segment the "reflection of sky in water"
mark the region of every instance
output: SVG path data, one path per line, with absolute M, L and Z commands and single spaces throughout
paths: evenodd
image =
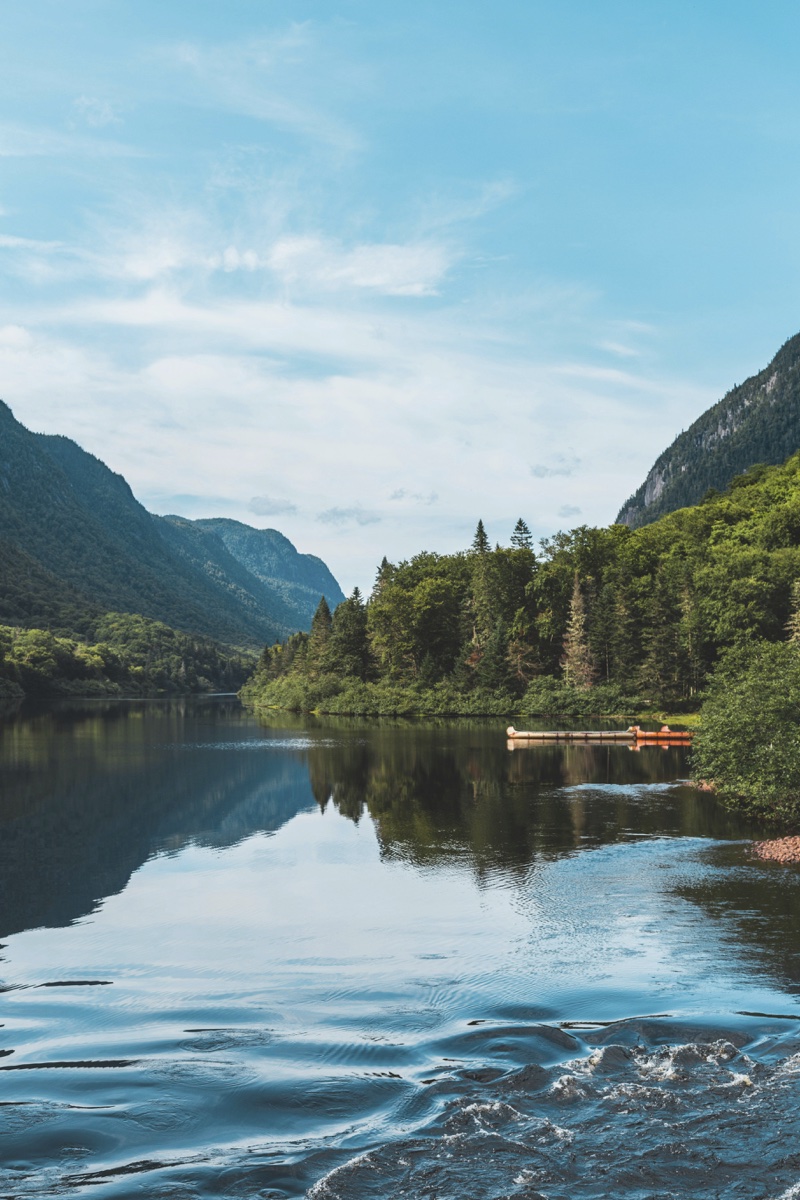
M 157 1174 L 159 1183 L 218 1182 L 257 1150 L 271 1161 L 293 1146 L 299 1173 L 279 1194 L 297 1195 L 354 1146 L 386 1143 L 433 1119 L 442 1101 L 429 1082 L 456 1065 L 508 1070 L 540 1045 L 520 1032 L 525 1021 L 610 1021 L 647 1012 L 736 1023 L 736 1011 L 795 1013 L 798 875 L 747 861 L 741 826 L 674 780 L 685 773 L 685 759 L 653 754 L 508 755 L 489 726 L 432 729 L 346 727 L 268 730 L 229 707 L 182 715 L 167 706 L 85 731 L 19 724 L 3 745 L 15 782 L 1 800 L 6 890 L 0 914 L 12 929 L 31 911 L 34 927 L 6 937 L 3 1008 L 0 1069 L 32 1063 L 125 1062 L 131 1065 L 7 1073 L 20 1124 L 14 1146 L 38 1171 L 13 1183 L 20 1196 L 59 1186 L 58 1161 L 114 1169 L 127 1162 L 177 1155 L 184 1166 Z M 91 1190 L 97 1200 L 137 1194 L 97 1180 Z M 42 983 L 102 981 L 107 987 L 42 988 Z
M 612 844 L 531 864 L 525 877 L 498 869 L 478 882 L 467 861 L 425 867 L 381 858 L 373 824 L 367 816 L 356 824 L 328 810 L 299 813 L 271 836 L 255 835 L 226 850 L 193 846 L 156 856 L 137 870 L 123 893 L 104 900 L 97 911 L 67 930 L 38 930 L 14 937 L 10 951 L 15 983 L 43 978 L 114 978 L 116 986 L 159 993 L 168 1008 L 173 992 L 182 1004 L 191 992 L 200 1006 L 230 992 L 233 981 L 251 997 L 269 991 L 270 1006 L 290 1004 L 295 1018 L 310 1019 L 332 988 L 349 1003 L 368 1003 L 376 990 L 384 1000 L 427 1005 L 435 992 L 441 1020 L 498 1014 L 506 1005 L 531 1006 L 556 1018 L 612 1019 L 639 1011 L 785 1007 L 766 977 L 750 978 L 750 966 L 719 922 L 710 922 L 701 908 L 675 894 L 674 886 L 703 880 L 703 839 L 652 839 Z

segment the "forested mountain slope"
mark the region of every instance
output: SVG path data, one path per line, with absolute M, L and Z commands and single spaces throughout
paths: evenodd
M 0 622 L 82 634 L 102 611 L 138 613 L 182 630 L 234 644 L 257 646 L 309 626 L 308 604 L 294 604 L 286 594 L 249 570 L 227 547 L 214 530 L 180 518 L 156 518 L 139 504 L 125 480 L 67 438 L 33 434 L 16 421 L 8 406 L 0 402 Z M 334 604 L 342 595 L 329 572 L 323 572 Z M 305 560 L 285 538 L 285 562 Z M 292 584 L 290 569 L 284 582 Z
M 309 627 L 321 595 L 325 596 L 332 610 L 345 598 L 337 582 L 323 561 L 312 554 L 299 554 L 291 542 L 279 531 L 271 529 L 257 529 L 233 520 L 221 519 L 203 519 L 192 522 L 195 526 L 219 538 L 233 557 L 277 596 L 280 596 L 292 614 L 303 614 L 303 628 Z
M 733 389 L 721 400 L 705 412 L 660 455 L 642 485 L 620 510 L 616 522 L 635 528 L 675 510 L 697 503 L 711 487 L 723 491 L 733 478 L 757 463 L 778 465 L 800 448 L 800 337 L 799 333 L 787 342 L 764 370 Z

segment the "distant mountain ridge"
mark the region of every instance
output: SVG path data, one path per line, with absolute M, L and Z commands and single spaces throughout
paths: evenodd
M 785 343 L 766 368 L 734 388 L 721 400 L 706 411 L 659 456 L 640 488 L 622 506 L 616 521 L 634 528 L 649 523 L 670 512 L 698 503 L 711 487 L 724 492 L 733 478 L 758 463 L 777 466 L 800 448 L 800 337 L 800 333 Z
M 160 517 L 149 513 L 135 498 L 125 479 L 66 437 L 31 433 L 15 419 L 9 407 L 0 401 L 0 622 L 80 633 L 94 615 L 104 611 L 135 612 L 181 630 L 237 645 L 261 645 L 307 628 L 322 594 L 333 609 L 344 597 L 334 577 L 319 557 L 300 554 L 289 540 L 275 530 L 258 530 L 234 521 L 192 521 L 178 516 Z

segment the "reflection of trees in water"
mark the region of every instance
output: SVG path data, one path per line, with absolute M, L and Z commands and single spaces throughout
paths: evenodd
M 61 926 L 92 910 L 100 899 L 123 890 L 133 872 L 157 851 L 175 852 L 191 841 L 202 845 L 229 846 L 257 831 L 275 830 L 312 802 L 303 752 L 216 749 L 203 743 L 241 734 L 241 708 L 223 702 L 176 701 L 135 705 L 66 705 L 14 718 L 0 726 L 0 755 L 4 784 L 0 798 L 0 933 L 8 934 L 37 925 Z
M 423 864 L 456 859 L 469 861 L 478 874 L 495 869 L 525 871 L 537 857 L 569 853 L 578 848 L 609 842 L 629 833 L 658 835 L 673 832 L 695 836 L 730 835 L 733 820 L 709 797 L 685 786 L 647 792 L 607 785 L 648 785 L 685 776 L 685 750 L 652 746 L 634 754 L 625 746 L 548 745 L 510 752 L 494 727 L 451 726 L 445 729 L 400 725 L 393 727 L 351 726 L 337 743 L 309 749 L 309 770 L 313 793 L 323 808 L 330 800 L 343 815 L 357 822 L 366 807 L 375 823 L 383 855 Z
M 791 992 L 800 993 L 800 868 L 774 863 L 759 863 L 749 858 L 747 847 L 740 845 L 713 847 L 709 855 L 708 868 L 699 880 L 676 887 L 676 894 L 700 907 L 708 918 L 717 925 L 720 936 L 736 948 L 737 954 L 766 970 L 781 987 Z

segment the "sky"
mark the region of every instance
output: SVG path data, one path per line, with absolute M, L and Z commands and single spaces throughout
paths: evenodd
M 379 560 L 467 548 L 479 517 L 492 540 L 506 545 L 518 516 L 540 537 L 578 524 L 608 524 L 672 438 L 734 385 L 759 370 L 800 326 L 800 7 L 795 2 L 554 0 L 324 0 L 3 0 L 0 53 L 0 395 L 26 427 L 70 436 L 127 478 L 136 496 L 153 512 L 227 517 L 283 531 L 300 549 L 324 558 L 345 589 L 370 590 Z

